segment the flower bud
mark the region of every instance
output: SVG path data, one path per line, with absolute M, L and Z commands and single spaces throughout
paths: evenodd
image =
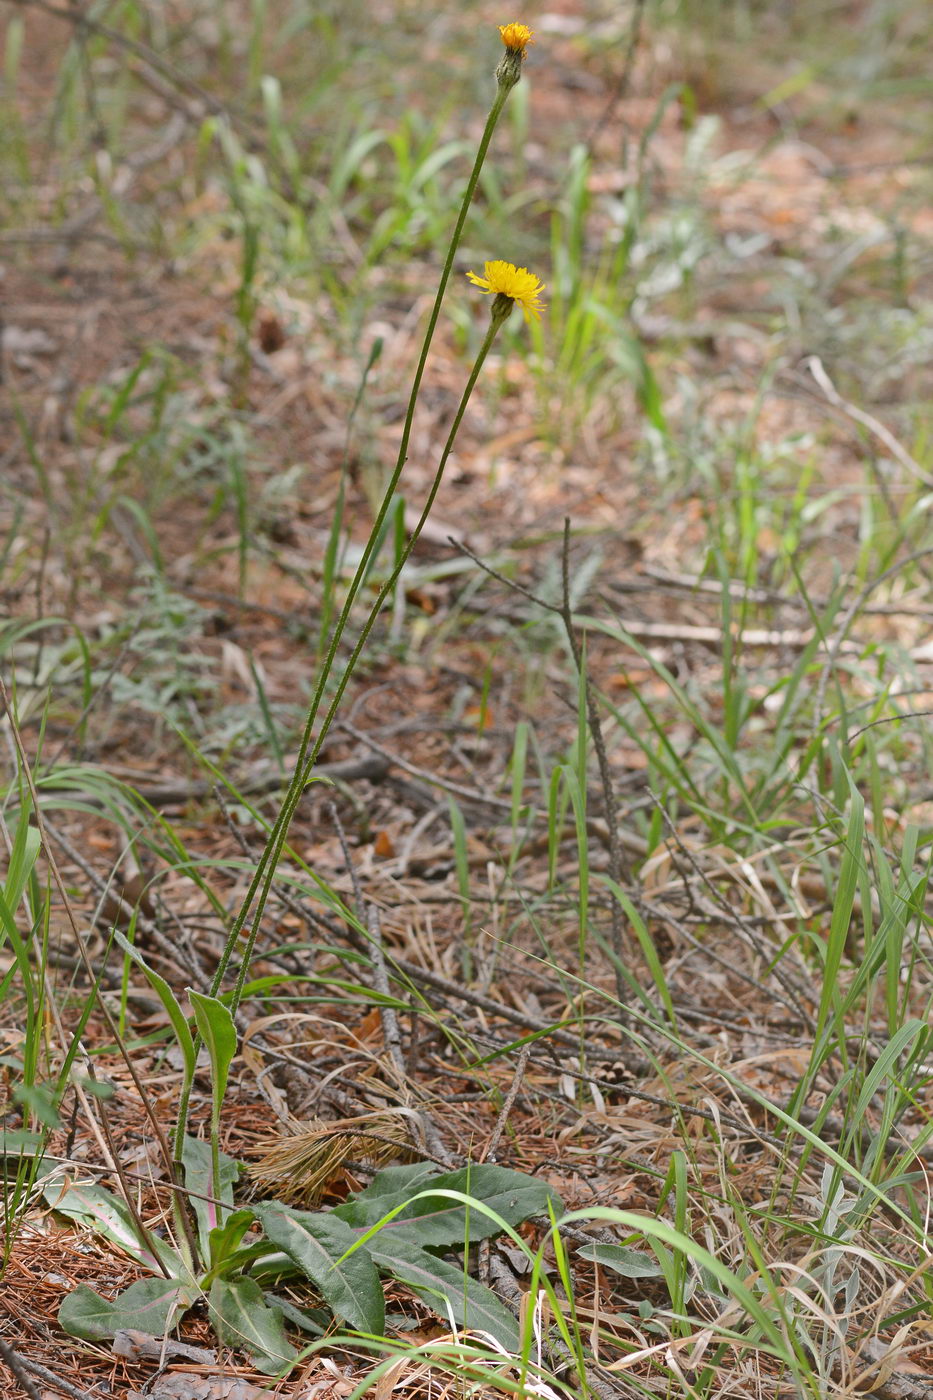
M 505 52 L 496 70 L 496 78 L 499 86 L 507 91 L 517 83 L 521 76 L 522 62 L 526 56 L 527 45 L 534 42 L 533 32 L 528 26 L 515 22 L 499 26 L 500 33 L 505 48 Z

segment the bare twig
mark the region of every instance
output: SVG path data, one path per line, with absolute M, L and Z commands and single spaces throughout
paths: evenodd
M 508 1121 L 509 1116 L 518 1096 L 531 1053 L 531 1043 L 525 1043 L 520 1050 L 514 1076 L 486 1148 L 479 1160 L 495 1162 L 499 1143 Z
M 828 401 L 853 421 L 866 428 L 910 474 L 927 486 L 933 486 L 933 479 L 880 420 L 843 398 L 832 383 L 819 357 L 812 354 L 805 363 L 814 380 Z
M 642 31 L 647 0 L 633 0 L 633 7 L 625 53 L 622 67 L 602 111 L 587 136 L 586 143 L 591 149 L 596 139 L 612 119 L 618 105 L 629 92 Z
M 188 91 L 202 103 L 206 111 L 216 114 L 235 114 L 240 120 L 248 120 L 247 114 L 218 99 L 194 79 L 179 70 L 146 44 L 93 18 L 76 6 L 72 8 L 59 7 L 42 0 L 12 0 L 21 9 L 33 8 L 82 30 L 96 34 L 136 57 L 148 67 L 158 73 L 172 84 Z
M 103 878 L 90 864 L 67 837 L 46 817 L 44 823 L 47 835 L 82 872 L 100 896 L 106 895 L 112 903 L 112 914 L 122 914 L 128 921 L 135 916 L 137 927 L 172 965 L 179 967 L 200 986 L 208 986 L 209 979 L 189 949 L 183 948 L 180 942 L 169 938 L 158 925 L 112 888 L 111 883 Z
M 100 1393 L 95 1394 L 66 1380 L 45 1366 L 24 1356 L 0 1338 L 0 1355 L 13 1372 L 26 1394 L 39 1400 L 43 1400 L 41 1393 L 19 1372 L 29 1372 L 56 1389 L 70 1400 L 98 1400 Z
M 718 917 L 723 917 L 745 940 L 765 965 L 771 966 L 776 979 L 784 990 L 785 996 L 772 992 L 807 1028 L 813 1029 L 815 1022 L 803 1003 L 803 997 L 813 994 L 805 984 L 797 985 L 786 970 L 774 959 L 772 950 L 763 946 L 756 930 L 749 920 L 736 913 L 681 840 L 662 803 L 655 797 L 655 802 L 677 851 L 694 871 L 698 879 L 709 892 L 710 901 L 702 901 L 707 910 L 712 906 Z M 680 875 L 692 898 L 699 903 L 702 899 L 690 887 L 684 875 Z
M 803 1013 L 795 998 L 787 999 L 775 993 L 737 965 L 734 957 L 730 959 L 720 954 L 706 942 L 702 943 L 691 934 L 682 921 L 663 906 L 657 905 L 634 892 L 631 897 L 636 906 L 649 915 L 670 925 L 680 937 L 698 951 L 728 972 L 730 976 L 736 977 L 767 998 L 776 997 L 794 1016 L 805 1024 L 810 1025 L 810 1018 Z M 753 950 L 760 955 L 762 951 L 759 945 L 752 941 Z M 731 914 L 729 921 L 733 925 L 738 916 Z M 749 933 L 744 922 L 741 927 L 744 934 Z M 679 1006 L 678 1013 L 690 1018 Z M 711 1019 L 715 1021 L 716 1017 L 711 1014 Z
M 353 889 L 355 913 L 361 924 L 365 922 L 366 912 L 365 902 L 357 871 L 352 856 L 345 831 L 335 804 L 331 800 L 328 804 L 329 812 L 336 831 L 346 867 Z
M 624 593 L 652 590 L 657 583 L 664 589 L 721 597 L 725 587 L 720 581 L 692 574 L 667 570 L 646 562 L 641 564 L 639 572 L 646 578 L 636 581 L 609 581 L 608 590 Z M 826 608 L 830 601 L 825 595 L 810 593 L 806 601 L 770 589 L 750 587 L 742 581 L 734 579 L 725 584 L 730 597 L 743 602 L 807 611 L 809 607 Z M 928 605 L 899 601 L 865 606 L 862 610 L 864 615 L 932 617 L 933 609 Z M 781 633 L 783 646 L 789 644 L 788 637 Z
M 18 1384 L 30 1400 L 42 1400 L 41 1393 L 28 1376 L 24 1360 L 17 1351 L 0 1337 L 0 1356 L 14 1376 Z
M 147 804 L 159 809 L 189 802 L 202 801 L 211 797 L 215 790 L 216 779 L 210 780 L 152 785 L 138 784 L 126 773 L 116 769 L 113 775 L 128 783 Z M 365 757 L 329 763 L 317 764 L 313 770 L 313 776 L 347 782 L 365 779 L 377 782 L 386 775 L 388 765 L 377 758 Z M 274 792 L 284 786 L 281 774 L 277 770 L 272 773 L 262 773 L 244 777 L 241 782 L 230 782 L 232 792 L 252 797 Z M 43 783 L 44 790 L 54 789 L 54 781 Z
M 527 1030 L 548 1032 L 548 1040 L 579 1050 L 580 1042 L 579 1035 L 572 1034 L 558 1027 L 551 1021 L 525 1013 L 455 982 L 395 954 L 390 954 L 391 965 L 407 977 L 432 987 L 449 997 L 466 1003 Z
M 338 720 L 333 729 L 349 734 L 384 760 L 383 773 L 389 765 L 397 767 L 415 777 L 468 802 L 505 811 L 511 811 L 511 803 L 490 793 L 483 793 L 432 773 L 415 765 L 408 760 L 390 750 L 346 720 Z M 313 771 L 320 772 L 325 765 L 320 765 Z

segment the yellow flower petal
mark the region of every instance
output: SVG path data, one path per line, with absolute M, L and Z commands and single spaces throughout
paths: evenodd
M 543 306 L 539 299 L 545 287 L 536 276 L 525 268 L 518 268 L 512 264 L 498 259 L 484 263 L 485 276 L 481 277 L 471 271 L 466 274 L 470 281 L 486 294 L 502 294 L 521 306 L 527 322 L 533 316 L 538 320 Z
M 499 29 L 503 44 L 509 51 L 519 52 L 524 59 L 526 46 L 534 42 L 533 30 L 521 23 L 512 22 L 505 25 L 500 25 Z

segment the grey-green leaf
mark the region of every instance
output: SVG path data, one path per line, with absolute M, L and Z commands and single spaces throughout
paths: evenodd
M 267 1305 L 260 1286 L 250 1277 L 242 1276 L 232 1279 L 217 1278 L 211 1286 L 209 1304 L 211 1317 L 221 1342 L 249 1352 L 255 1367 L 265 1374 L 274 1374 L 292 1365 L 299 1354 L 286 1339 L 281 1314 Z
M 531 1216 L 547 1213 L 549 1202 L 559 1211 L 562 1203 L 550 1187 L 524 1174 L 491 1164 L 480 1164 L 403 1185 L 395 1193 L 378 1190 L 381 1174 L 375 1178 L 372 1186 L 356 1198 L 351 1224 L 365 1228 L 375 1224 L 401 1202 L 409 1202 L 384 1228 L 383 1233 L 403 1234 L 420 1248 L 446 1248 L 463 1246 L 501 1233 L 503 1223 L 514 1227 Z M 469 1207 L 441 1195 L 423 1195 L 412 1201 L 413 1192 L 457 1191 L 483 1203 L 498 1219 L 483 1210 Z
M 595 1244 L 582 1246 L 577 1252 L 579 1257 L 590 1260 L 628 1278 L 635 1279 L 663 1277 L 663 1271 L 656 1258 L 647 1252 L 619 1245 L 603 1245 Z
M 361 1246 L 349 1257 L 336 1264 L 358 1238 L 356 1232 L 331 1213 L 296 1211 L 274 1203 L 256 1206 L 256 1213 L 269 1240 L 289 1255 L 315 1285 L 335 1314 L 359 1331 L 379 1336 L 384 1333 L 384 1297 L 377 1270 L 366 1248 Z
M 175 1280 L 160 1278 L 146 1278 L 133 1283 L 113 1301 L 105 1300 L 85 1284 L 78 1284 L 72 1293 L 65 1297 L 59 1309 L 58 1320 L 63 1330 L 71 1335 L 87 1340 L 111 1339 L 117 1331 L 128 1328 L 137 1329 L 156 1337 L 164 1336 L 177 1313 L 185 1311 L 194 1302 L 194 1295 Z
M 449 1322 L 451 1316 L 460 1327 L 488 1333 L 509 1351 L 516 1351 L 520 1345 L 518 1324 L 510 1312 L 489 1289 L 465 1273 L 463 1269 L 418 1249 L 405 1237 L 386 1239 L 386 1232 L 382 1231 L 367 1243 L 373 1258 L 379 1267 L 410 1286 L 442 1320 Z

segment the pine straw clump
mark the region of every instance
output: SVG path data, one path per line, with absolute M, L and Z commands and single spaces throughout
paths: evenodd
M 318 1203 L 326 1187 L 337 1171 L 350 1161 L 378 1170 L 394 1162 L 413 1162 L 425 1155 L 418 1144 L 416 1123 L 410 1110 L 400 1108 L 374 1112 L 328 1122 L 317 1120 L 292 1123 L 290 1133 L 257 1142 L 254 1149 L 258 1159 L 248 1165 L 249 1175 L 256 1186 L 288 1204 L 310 1206 Z

